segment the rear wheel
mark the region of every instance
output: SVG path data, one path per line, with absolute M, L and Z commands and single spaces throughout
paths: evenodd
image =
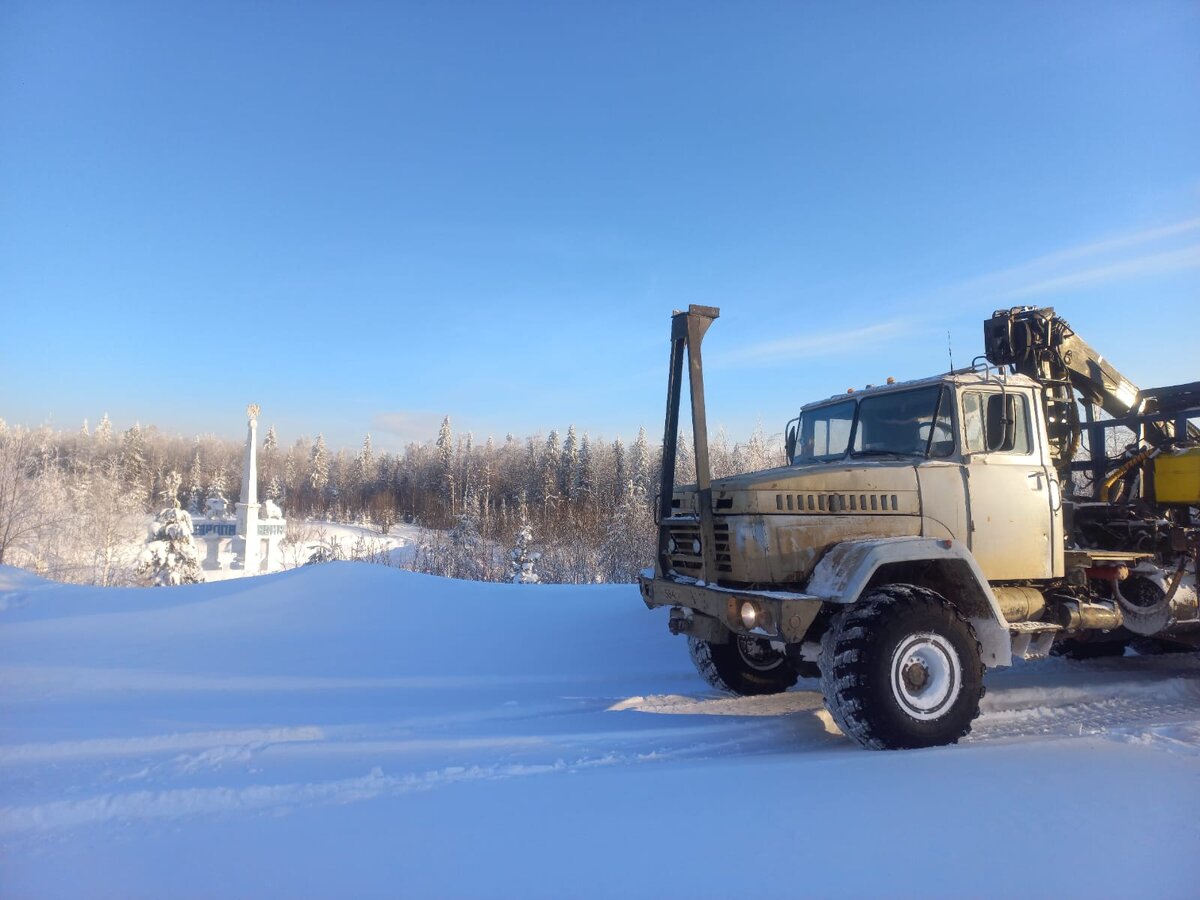
M 782 652 L 772 647 L 768 640 L 732 634 L 727 643 L 713 643 L 688 636 L 689 652 L 698 672 L 710 686 L 723 692 L 743 696 L 774 694 L 785 691 L 796 683 L 798 674 Z
M 841 731 L 861 745 L 873 749 L 904 749 L 950 744 L 969 732 L 973 720 L 977 717 L 984 688 L 980 648 L 972 626 L 952 604 L 931 590 L 911 585 L 887 585 L 874 590 L 836 615 L 822 639 L 821 682 L 826 705 Z

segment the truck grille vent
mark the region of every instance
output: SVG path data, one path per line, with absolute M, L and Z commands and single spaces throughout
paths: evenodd
M 727 574 L 732 572 L 731 563 L 729 527 L 727 523 L 719 521 L 714 523 L 715 552 L 716 565 L 718 572 Z
M 700 529 L 698 523 L 680 523 L 669 526 L 669 536 L 674 541 L 675 549 L 670 554 L 671 565 L 679 574 L 699 577 L 702 571 L 703 563 L 702 553 L 695 553 L 694 548 L 700 545 Z
M 840 512 L 851 511 L 894 512 L 898 511 L 898 496 L 883 494 L 861 494 L 857 495 L 835 494 L 776 494 L 776 511 L 801 512 Z
M 674 541 L 675 549 L 670 554 L 670 563 L 673 569 L 680 574 L 699 577 L 703 570 L 703 550 L 699 523 L 677 523 L 669 526 L 669 536 Z M 726 522 L 714 522 L 715 556 L 718 573 L 728 574 L 732 571 L 731 564 L 729 527 Z M 696 547 L 700 547 L 700 553 L 696 552 Z

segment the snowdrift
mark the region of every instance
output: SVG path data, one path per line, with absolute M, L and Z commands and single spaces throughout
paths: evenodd
M 777 698 L 715 698 L 691 670 L 682 641 L 668 636 L 662 611 L 647 612 L 633 586 L 498 585 L 458 582 L 357 563 L 333 563 L 270 576 L 171 589 L 97 589 L 58 585 L 0 567 L 0 892 L 7 896 L 613 896 L 1116 895 L 1194 896 L 1200 880 L 1195 810 L 1200 796 L 1200 665 L 1194 655 L 1075 663 L 1053 661 L 990 675 L 984 715 L 970 739 L 955 747 L 903 753 L 862 752 L 835 731 L 810 681 Z M 1086 837 L 1115 848 L 1099 863 L 1077 843 Z

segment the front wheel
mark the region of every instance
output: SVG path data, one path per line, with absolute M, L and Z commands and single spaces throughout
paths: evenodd
M 775 694 L 785 691 L 796 683 L 799 675 L 782 652 L 772 647 L 768 640 L 732 634 L 726 643 L 714 643 L 689 636 L 688 641 L 690 656 L 699 674 L 709 685 L 722 692 L 745 696 Z
M 969 732 L 983 694 L 983 669 L 979 645 L 970 623 L 945 598 L 923 587 L 896 584 L 875 589 L 834 617 L 821 642 L 821 683 L 826 705 L 841 731 L 861 745 L 873 749 L 906 749 L 951 744 Z

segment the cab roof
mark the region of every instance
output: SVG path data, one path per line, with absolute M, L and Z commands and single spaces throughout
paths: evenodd
M 1000 372 L 995 369 L 969 368 L 913 380 L 871 386 L 861 389 L 852 389 L 842 394 L 837 394 L 825 399 L 811 402 L 801 407 L 801 411 L 849 399 L 856 400 L 864 396 L 870 396 L 944 384 L 959 387 L 968 386 L 1003 385 L 1007 387 L 1037 387 L 1038 383 L 1033 379 L 1025 375 Z

